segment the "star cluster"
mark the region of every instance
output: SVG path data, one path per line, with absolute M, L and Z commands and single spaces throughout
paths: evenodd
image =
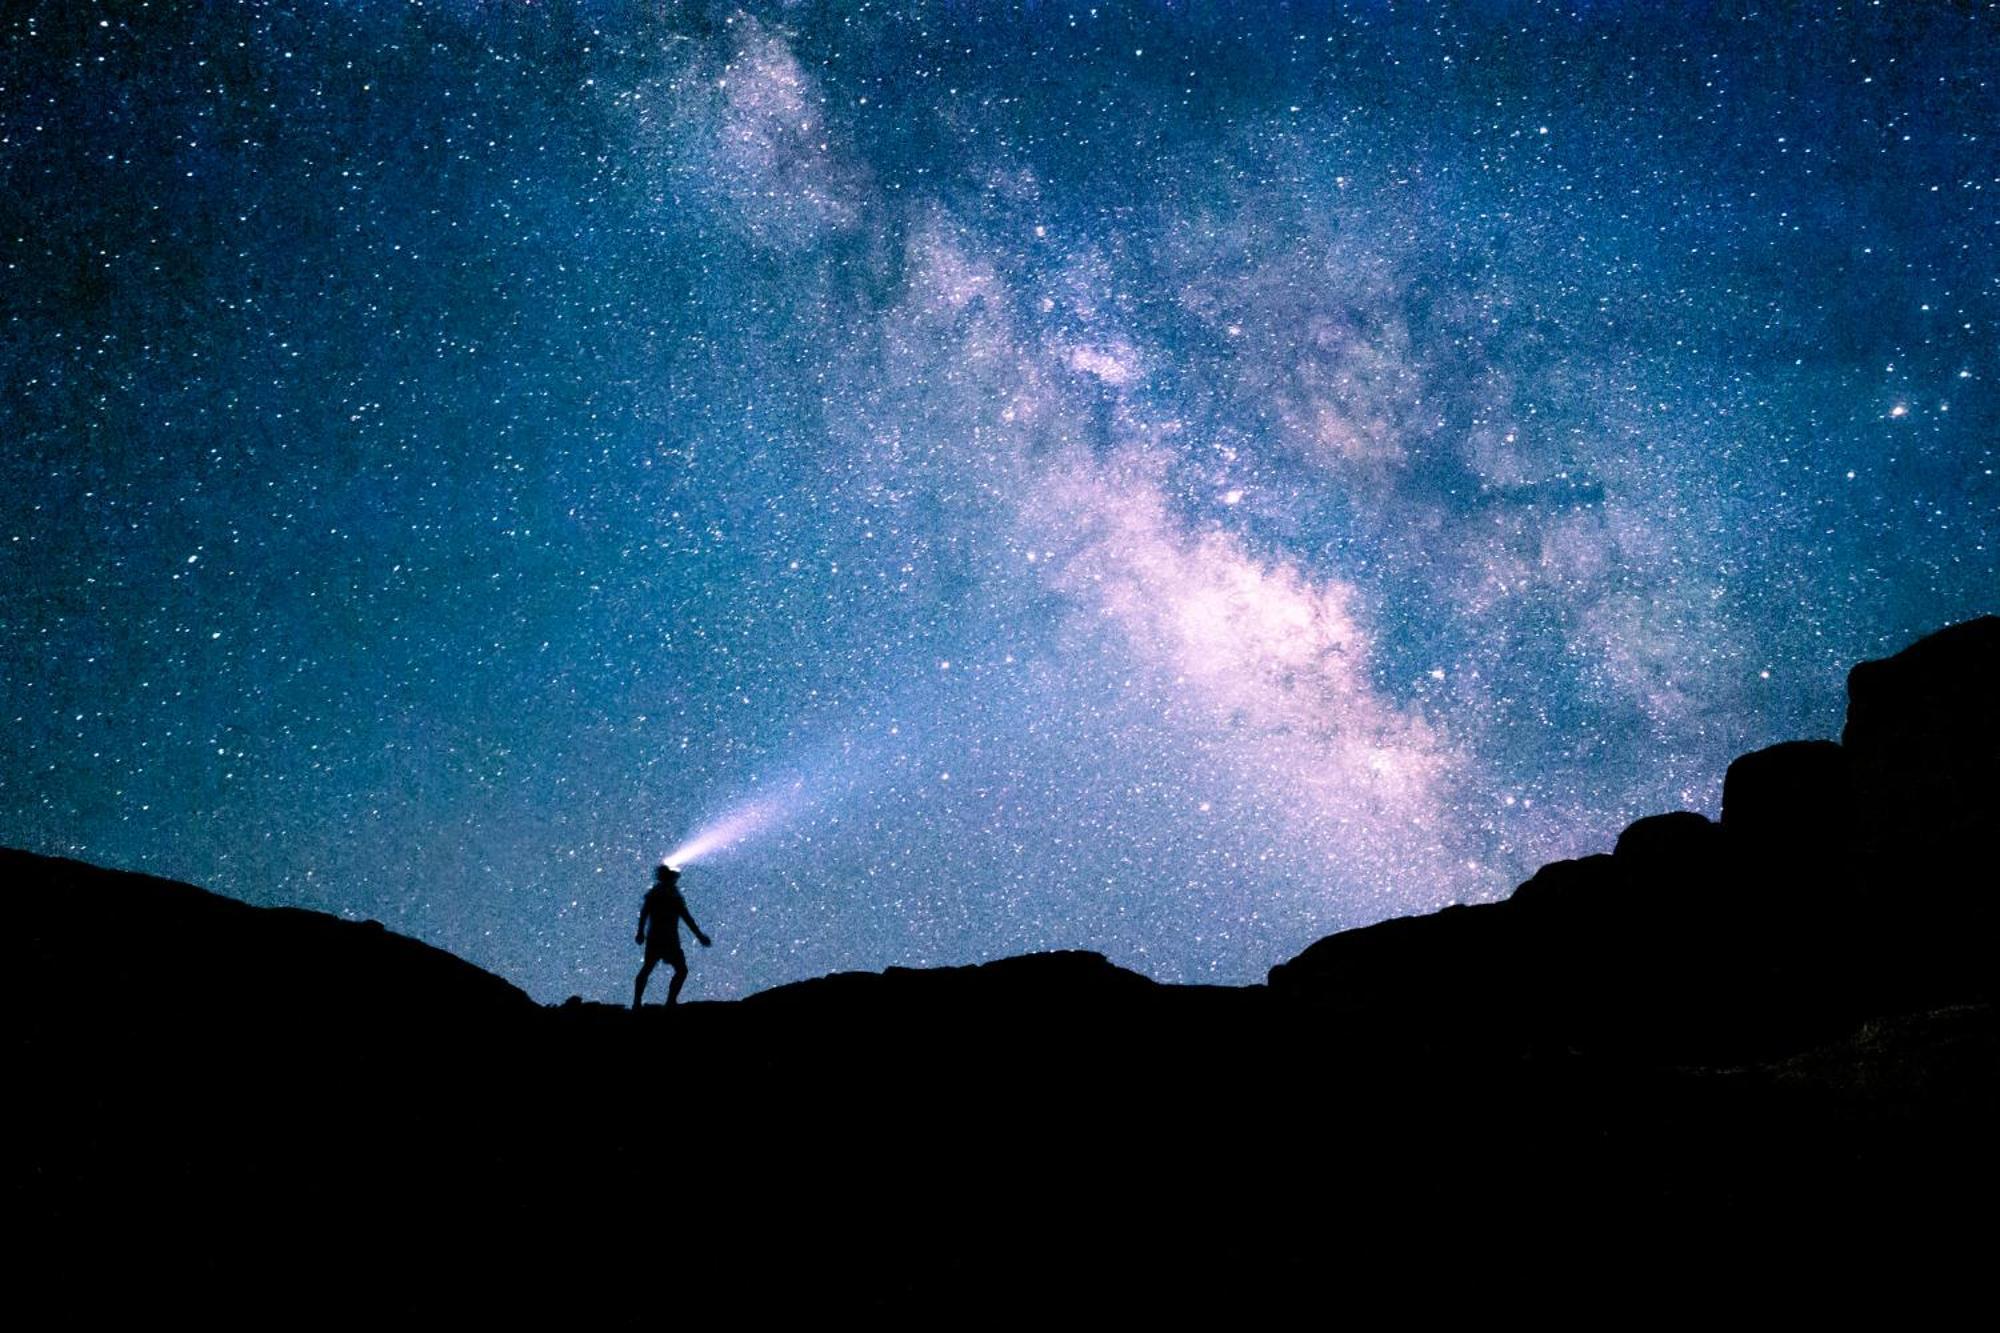
M 1995 383 L 2000 301 L 2000 14 L 1991 5 L 1717 8 L 1591 3 L 1200 5 L 93 4 L 11 5 L 0 25 L 0 705 L 0 841 L 188 879 L 246 898 L 376 918 L 503 973 L 543 1000 L 623 993 L 649 866 L 705 828 L 731 830 L 686 871 L 686 894 L 717 947 L 696 957 L 689 998 L 726 996 L 833 969 L 967 962 L 1036 948 L 1089 947 L 1164 980 L 1244 982 L 1335 928 L 1505 893 L 1545 860 L 1601 849 L 1638 814 L 1717 807 L 1726 762 L 1761 743 L 1838 732 L 1845 668 L 2000 599 Z

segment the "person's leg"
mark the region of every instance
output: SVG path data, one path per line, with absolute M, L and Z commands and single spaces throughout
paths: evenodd
M 671 1005 L 675 1004 L 687 976 L 687 968 L 685 962 L 677 959 L 673 964 L 673 973 L 670 983 L 669 994 L 667 1003 Z
M 644 962 L 635 980 L 632 1005 L 635 1010 L 640 1007 L 641 999 L 651 973 L 657 960 L 649 956 Z

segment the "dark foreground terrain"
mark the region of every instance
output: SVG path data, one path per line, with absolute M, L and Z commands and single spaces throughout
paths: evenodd
M 1996 1241 L 2000 1042 L 1994 1019 L 1995 836 L 2000 830 L 2000 618 L 1962 624 L 1853 673 L 1843 739 L 1773 746 L 1731 766 L 1720 824 L 1686 812 L 1640 820 L 1609 854 L 1547 866 L 1505 902 L 1384 923 L 1322 940 L 1253 989 L 1162 987 L 1089 954 L 1046 954 L 961 969 L 827 977 L 728 1003 L 631 1013 L 586 1003 L 544 1009 L 495 976 L 375 925 L 237 903 L 185 885 L 17 852 L 0 853 L 17 946 L 11 1069 L 14 1304 L 77 1318 L 173 1311 L 287 1322 L 419 1314 L 586 1320 L 902 1317 L 957 1323 L 1037 1318 L 1371 1320 L 1458 1311 L 1628 1319 L 1670 1307 L 1917 1318 L 1985 1288 Z

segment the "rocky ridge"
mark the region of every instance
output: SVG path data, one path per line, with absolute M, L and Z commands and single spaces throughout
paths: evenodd
M 1993 1186 L 2000 1056 L 1993 1014 L 1993 838 L 2000 817 L 2000 621 L 1988 616 L 1854 669 L 1843 738 L 1774 745 L 1730 766 L 1720 821 L 1681 811 L 1638 820 L 1609 853 L 1546 866 L 1505 901 L 1381 923 L 1325 938 L 1251 988 L 1161 986 L 1088 953 L 1035 955 L 966 968 L 837 975 L 678 1012 L 535 1004 L 503 980 L 379 926 L 232 902 L 189 886 L 16 852 L 0 854 L 23 945 L 13 1053 L 24 1091 L 15 1188 L 38 1286 L 116 1312 L 125 1288 L 90 1281 L 105 1256 L 161 1293 L 256 1310 L 342 1266 L 346 1294 L 411 1310 L 653 1308 L 647 1287 L 598 1286 L 594 1273 L 647 1272 L 670 1241 L 679 1266 L 753 1284 L 755 1307 L 796 1312 L 831 1294 L 888 1310 L 1003 1309 L 1029 1289 L 1085 1309 L 1247 1310 L 1301 1301 L 1357 1264 L 1412 1258 L 1391 1236 L 1534 1238 L 1613 1267 L 1726 1235 L 1791 1256 L 1865 1247 L 1879 1271 L 1890 1258 L 1942 1262 L 1992 1235 L 1949 1223 Z M 508 1280 L 456 1286 L 467 1264 Z

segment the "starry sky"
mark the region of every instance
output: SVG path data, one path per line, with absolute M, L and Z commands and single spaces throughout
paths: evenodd
M 1276 4 L 66 3 L 7 5 L 0 39 L 0 843 L 184 878 L 239 897 L 374 918 L 500 972 L 543 1001 L 628 994 L 637 903 L 659 858 L 704 834 L 683 885 L 715 949 L 692 952 L 688 999 L 728 997 L 803 976 L 1080 946 L 1166 981 L 1246 982 L 1331 930 L 1506 893 L 1544 861 L 1604 849 L 1633 817 L 1681 807 L 1716 812 L 1726 762 L 1776 739 L 1838 734 L 1848 666 L 2000 604 L 2000 9 L 1990 4 Z

